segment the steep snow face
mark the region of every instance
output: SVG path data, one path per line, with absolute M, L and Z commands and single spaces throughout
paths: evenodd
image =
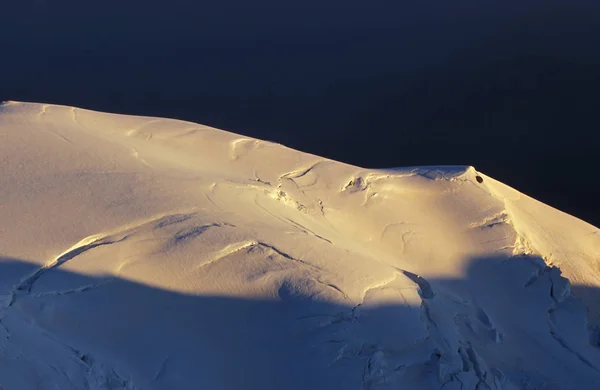
M 375 170 L 363 169 L 288 149 L 282 146 L 183 121 L 107 114 L 60 106 L 10 102 L 0 106 L 0 387 L 7 389 L 321 389 L 600 389 L 600 354 L 598 332 L 600 321 L 600 232 L 595 227 L 538 202 L 469 167 L 423 167 Z

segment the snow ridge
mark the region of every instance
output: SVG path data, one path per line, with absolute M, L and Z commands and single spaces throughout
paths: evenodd
M 364 169 L 291 150 L 287 147 L 181 121 L 108 114 L 54 105 L 11 102 L 0 107 L 0 275 L 0 361 L 0 384 L 3 388 L 166 389 L 174 388 L 249 389 L 462 389 L 600 389 L 600 352 L 596 331 L 600 326 L 600 234 L 598 229 L 528 197 L 467 165 L 384 169 Z

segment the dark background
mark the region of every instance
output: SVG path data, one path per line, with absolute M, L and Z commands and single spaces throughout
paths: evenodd
M 185 119 L 284 144 L 308 152 L 366 167 L 454 164 L 474 165 L 477 169 L 551 205 L 600 226 L 598 159 L 600 144 L 600 3 L 596 0 L 496 0 L 393 0 L 310 0 L 298 1 L 276 0 L 166 0 L 162 1 L 4 0 L 0 3 L 0 98 L 70 105 L 104 111 Z

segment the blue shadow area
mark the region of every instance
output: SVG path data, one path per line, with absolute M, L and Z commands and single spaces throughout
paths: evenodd
M 407 388 L 439 388 L 443 385 L 470 388 L 514 385 L 518 388 L 597 389 L 600 384 L 600 353 L 595 325 L 587 323 L 584 303 L 569 294 L 569 285 L 557 269 L 546 267 L 538 257 L 507 257 L 474 258 L 463 279 L 442 279 L 426 280 L 408 272 L 404 274 L 419 286 L 421 302 L 371 304 L 367 293 L 362 303 L 332 303 L 301 291 L 301 286 L 283 281 L 273 299 L 184 294 L 109 276 L 87 276 L 55 268 L 45 271 L 29 289 L 13 289 L 23 277 L 37 270 L 31 263 L 5 258 L 0 260 L 1 296 L 13 296 L 0 311 L 0 385 L 8 389 L 51 385 L 43 380 L 52 377 L 57 387 L 84 382 L 117 389 L 135 386 L 143 388 L 280 389 L 382 389 L 392 385 Z M 588 302 L 598 302 L 600 289 L 581 286 L 572 288 Z M 371 292 L 383 292 L 391 286 L 374 287 Z

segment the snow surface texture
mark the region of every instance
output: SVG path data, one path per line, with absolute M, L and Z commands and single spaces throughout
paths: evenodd
M 363 169 L 288 149 L 282 146 L 183 121 L 107 114 L 61 106 L 8 102 L 0 107 L 0 389 L 365 389 L 600 389 L 600 353 L 597 327 L 600 323 L 600 230 L 524 195 L 470 167 L 432 167 L 373 170 Z

